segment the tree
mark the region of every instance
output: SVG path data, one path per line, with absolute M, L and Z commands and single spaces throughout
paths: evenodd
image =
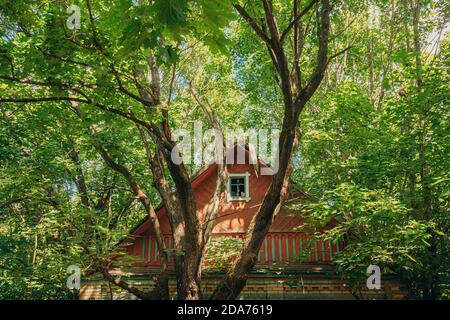
M 0 169 L 0 216 L 2 296 L 11 297 L 63 297 L 65 268 L 72 263 L 79 263 L 86 274 L 100 271 L 104 278 L 143 299 L 168 299 L 167 249 L 164 244 L 155 208 L 159 202 L 167 208 L 173 234 L 178 299 L 199 299 L 203 260 L 213 223 L 225 191 L 226 165 L 218 165 L 218 177 L 204 221 L 198 217 L 190 176 L 199 166 L 187 163 L 176 164 L 170 159 L 177 142 L 172 131 L 196 119 L 219 132 L 226 127 L 260 128 L 273 127 L 280 128 L 278 171 L 247 233 L 242 248 L 212 298 L 231 299 L 238 297 L 253 267 L 262 242 L 293 184 L 312 195 L 306 206 L 307 225 L 318 226 L 335 219 L 340 222 L 333 230 L 316 236 L 334 240 L 346 239 L 347 247 L 335 261 L 339 272 L 357 286 L 366 272 L 364 266 L 376 261 L 387 271 L 398 275 L 409 282 L 411 297 L 435 298 L 448 296 L 448 209 L 448 109 L 447 71 L 448 41 L 441 41 L 449 6 L 435 1 L 351 1 L 331 3 L 327 0 L 238 2 L 209 0 L 154 1 L 74 1 L 81 11 L 81 29 L 71 29 L 66 3 L 15 1 L 0 2 Z M 139 219 L 151 218 L 161 256 L 161 272 L 154 292 L 142 292 L 108 272 L 112 267 L 133 262 L 129 256 L 111 259 L 111 251 Z M 380 24 L 371 27 L 367 22 L 369 4 L 380 7 Z M 439 36 L 430 52 L 425 51 L 425 38 L 434 31 Z
M 216 49 L 223 40 L 222 30 L 231 16 L 232 7 L 221 1 L 183 1 L 175 4 L 164 1 L 139 2 L 120 1 L 109 7 L 100 2 L 83 1 L 78 4 L 82 10 L 83 28 L 79 31 L 66 29 L 63 4 L 56 6 L 49 2 L 38 5 L 4 3 L 1 8 L 5 36 L 3 41 L 7 49 L 2 55 L 7 63 L 4 69 L 3 81 L 18 85 L 9 92 L 14 98 L 2 97 L 1 103 L 53 103 L 70 108 L 82 123 L 83 131 L 75 133 L 76 139 L 87 138 L 108 167 L 127 181 L 132 195 L 141 203 L 152 222 L 161 253 L 161 273 L 156 290 L 153 294 L 141 293 L 133 289 L 134 294 L 143 298 L 157 297 L 168 298 L 167 254 L 153 205 L 134 172 L 121 163 L 120 159 L 105 142 L 101 131 L 112 129 L 112 125 L 100 126 L 90 118 L 84 106 L 91 107 L 102 113 L 96 115 L 110 123 L 112 114 L 133 123 L 146 148 L 146 157 L 157 190 L 169 213 L 176 249 L 183 253 L 176 255 L 176 266 L 179 298 L 198 299 L 200 295 L 201 258 L 208 236 L 204 232 L 196 213 L 196 207 L 189 175 L 185 164 L 175 165 L 170 157 L 175 144 L 171 137 L 171 129 L 169 125 L 169 109 L 173 95 L 172 91 L 176 73 L 176 62 L 179 58 L 180 46 L 189 46 L 183 38 L 193 35 Z M 94 204 L 90 202 L 83 173 L 79 167 L 75 181 L 83 207 L 87 210 L 93 210 Z M 106 278 L 129 290 L 130 286 L 120 281 L 115 281 L 108 271 L 108 261 L 103 261 L 97 266 Z M 75 145 L 69 147 L 72 160 L 80 167 L 81 161 Z M 177 192 L 172 192 L 164 167 L 165 163 Z M 31 87 L 36 88 L 33 97 L 23 97 L 24 91 Z M 167 99 L 162 98 L 162 83 L 168 84 Z M 223 181 L 219 181 L 217 191 L 218 196 L 222 191 Z M 88 241 L 92 241 L 95 234 L 87 234 Z M 129 23 L 119 24 L 124 17 Z M 87 217 L 86 225 L 93 225 Z M 16 47 L 15 42 L 25 44 Z M 216 209 L 212 208 L 211 215 L 215 214 Z M 194 20 L 195 15 L 203 18 Z
M 235 5 L 236 9 L 254 31 L 268 51 L 279 78 L 279 85 L 282 91 L 284 110 L 283 121 L 279 143 L 279 157 L 277 165 L 278 170 L 274 175 L 270 186 L 258 211 L 251 221 L 244 243 L 242 251 L 232 269 L 228 272 L 224 281 L 216 290 L 212 297 L 216 299 L 232 299 L 237 297 L 245 285 L 249 274 L 254 265 L 263 240 L 270 227 L 271 223 L 283 205 L 288 190 L 292 156 L 298 141 L 298 121 L 300 114 L 322 81 L 329 60 L 328 53 L 328 42 L 331 6 L 328 0 L 320 1 L 320 20 L 317 29 L 318 45 L 316 65 L 306 84 L 301 81 L 300 56 L 304 43 L 299 39 L 299 35 L 303 30 L 300 23 L 301 19 L 316 5 L 318 1 L 311 1 L 304 9 L 300 8 L 299 1 L 294 1 L 292 19 L 282 32 L 279 28 L 272 1 L 263 0 L 264 23 L 261 27 L 241 5 Z M 290 70 L 284 42 L 291 31 L 293 31 L 292 70 Z

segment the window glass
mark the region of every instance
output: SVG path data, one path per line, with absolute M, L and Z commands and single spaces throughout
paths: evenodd
M 245 177 L 231 177 L 230 180 L 230 189 L 231 197 L 234 198 L 243 198 L 247 196 L 246 193 L 246 188 L 245 184 L 246 180 Z

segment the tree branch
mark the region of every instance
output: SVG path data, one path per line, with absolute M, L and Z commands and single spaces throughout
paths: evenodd
M 24 197 L 16 198 L 7 201 L 4 203 L 0 204 L 0 210 L 4 208 L 8 207 L 14 204 L 22 202 L 27 200 L 31 200 L 32 199 L 31 196 L 22 196 Z
M 247 12 L 243 7 L 235 3 L 234 7 L 238 12 L 261 39 L 269 46 L 272 46 L 271 41 L 268 37 L 268 35 L 264 32 L 263 31 L 256 22 Z
M 115 277 L 110 273 L 109 272 L 107 267 L 101 266 L 100 265 L 99 270 L 102 274 L 106 280 L 123 289 L 131 293 L 137 297 L 138 298 L 144 300 L 156 300 L 158 297 L 155 291 L 157 290 L 154 290 L 149 293 L 140 290 L 134 287 L 129 285 L 128 283 L 117 277 Z
M 164 147 L 168 150 L 171 151 L 174 145 L 174 144 L 167 140 L 161 133 L 158 128 L 151 123 L 146 122 L 134 116 L 131 112 L 127 112 L 119 110 L 115 108 L 106 106 L 102 104 L 94 102 L 88 98 L 84 99 L 68 96 L 64 97 L 53 97 L 23 98 L 0 98 L 0 103 L 30 103 L 65 101 L 69 101 L 81 103 L 97 107 L 102 110 L 115 114 L 132 121 L 137 124 L 143 127 L 151 134 L 159 139 Z
M 322 0 L 320 24 L 318 31 L 319 45 L 316 61 L 316 66 L 312 75 L 307 85 L 299 93 L 295 99 L 294 104 L 296 113 L 299 115 L 320 84 L 324 76 L 325 71 L 328 64 L 328 57 L 327 59 L 328 51 L 329 34 L 330 24 L 330 15 L 331 9 L 329 0 Z
M 283 43 L 289 32 L 302 17 L 312 9 L 312 7 L 320 0 L 312 0 L 305 8 L 305 9 L 300 12 L 289 24 L 284 31 L 283 31 L 280 39 L 281 43 Z
M 209 239 L 210 234 L 214 226 L 214 222 L 219 212 L 220 207 L 220 203 L 225 197 L 226 186 L 228 175 L 225 157 L 227 148 L 225 138 L 220 124 L 215 116 L 214 117 L 213 111 L 204 104 L 197 95 L 191 81 L 189 85 L 190 92 L 207 117 L 209 124 L 221 135 L 222 141 L 221 151 L 220 158 L 216 158 L 216 162 L 218 166 L 217 175 L 218 173 L 215 189 L 208 204 L 203 224 L 203 241 L 202 246 L 205 247 Z M 220 152 L 220 148 L 216 148 L 216 152 Z
M 353 46 L 350 46 L 332 55 L 328 58 L 327 65 L 332 61 L 330 60 L 332 60 L 342 54 L 353 48 Z

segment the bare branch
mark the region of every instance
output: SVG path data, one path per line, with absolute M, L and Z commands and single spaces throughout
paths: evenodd
M 100 265 L 99 270 L 102 274 L 106 280 L 123 289 L 131 293 L 137 297 L 138 298 L 144 300 L 155 300 L 157 299 L 157 295 L 155 291 L 155 290 L 149 293 L 140 290 L 135 287 L 131 286 L 126 282 L 121 279 L 121 278 L 113 276 L 108 270 L 108 268 Z
M 100 43 L 98 39 L 97 30 L 95 24 L 90 0 L 86 0 L 87 8 L 88 8 L 89 18 L 92 28 L 93 37 L 94 41 L 94 44 L 96 47 L 100 52 L 103 52 L 103 48 Z
M 193 86 L 192 82 L 189 82 L 189 87 L 191 94 L 206 116 L 209 123 L 213 128 L 219 130 L 221 133 L 222 131 L 221 127 L 214 114 L 213 111 L 208 108 L 199 98 Z
M 218 168 L 217 172 L 218 174 L 215 189 L 206 209 L 206 212 L 203 224 L 203 241 L 202 245 L 205 250 L 206 243 L 208 242 L 210 234 L 214 226 L 214 221 L 218 215 L 220 207 L 220 203 L 225 197 L 225 193 L 228 174 L 225 160 L 226 150 L 226 141 L 220 124 L 214 115 L 213 111 L 200 100 L 195 91 L 192 82 L 190 82 L 189 87 L 192 95 L 205 114 L 211 126 L 221 134 L 222 138 L 222 154 L 218 155 L 220 158 L 217 162 Z M 219 152 L 221 148 L 218 148 L 217 152 Z
M 14 204 L 22 202 L 27 200 L 31 200 L 32 199 L 31 196 L 22 196 L 24 197 L 16 198 L 9 200 L 2 204 L 0 204 L 0 210 L 4 208 L 8 207 Z
M 106 106 L 102 104 L 94 102 L 88 98 L 86 99 L 82 99 L 74 97 L 67 96 L 65 97 L 53 97 L 23 98 L 0 98 L 0 103 L 34 103 L 45 102 L 54 101 L 52 102 L 61 101 L 71 101 L 95 106 L 102 110 L 110 112 L 132 121 L 137 124 L 143 127 L 151 134 L 159 139 L 164 147 L 168 150 L 171 151 L 174 145 L 163 136 L 157 127 L 155 127 L 152 123 L 146 122 L 134 116 L 131 112 L 127 112 L 119 110 L 115 108 Z
M 59 101 L 75 101 L 83 103 L 88 103 L 88 101 L 81 99 L 73 97 L 40 97 L 36 98 L 0 98 L 0 103 L 33 103 L 40 102 Z
M 329 40 L 330 18 L 331 7 L 330 6 L 329 0 L 322 0 L 321 16 L 320 21 L 320 26 L 318 30 L 319 46 L 316 61 L 316 66 L 312 75 L 308 83 L 304 89 L 302 89 L 295 99 L 294 105 L 296 110 L 295 112 L 298 114 L 302 111 L 306 104 L 317 89 L 321 82 L 328 64 L 328 44 Z
M 304 10 L 303 10 L 293 19 L 282 33 L 280 41 L 283 43 L 289 32 L 302 17 L 312 9 L 312 7 L 320 0 L 312 0 L 305 8 Z
M 273 8 L 272 1 L 270 0 L 263 0 L 264 11 L 266 16 L 266 20 L 270 32 L 273 45 L 279 48 L 281 44 L 279 34 L 278 26 L 275 18 L 273 14 Z
M 235 3 L 234 7 L 238 12 L 244 19 L 260 38 L 269 46 L 271 46 L 271 41 L 268 37 L 268 35 L 264 32 L 263 31 L 256 22 L 247 12 L 243 7 Z
M 328 58 L 327 65 L 332 61 L 330 60 L 332 60 L 342 54 L 353 48 L 353 46 L 350 46 L 332 55 Z

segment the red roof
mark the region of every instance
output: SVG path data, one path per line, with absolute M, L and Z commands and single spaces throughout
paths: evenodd
M 245 233 L 254 215 L 257 211 L 263 200 L 266 192 L 271 183 L 272 176 L 263 176 L 258 173 L 255 166 L 249 163 L 249 153 L 247 149 L 244 149 L 246 155 L 245 164 L 237 164 L 227 165 L 228 173 L 249 173 L 250 201 L 225 201 L 222 203 L 215 227 L 211 233 L 216 234 L 239 233 Z M 203 170 L 192 180 L 192 184 L 195 194 L 199 217 L 203 217 L 207 205 L 213 193 L 217 178 L 217 164 L 213 164 Z M 271 232 L 294 232 L 296 227 L 300 226 L 303 221 L 299 211 L 283 210 L 275 219 L 270 229 Z M 163 207 L 156 212 L 159 218 L 162 231 L 165 234 L 171 234 L 170 226 L 165 208 Z M 146 220 L 132 233 L 135 235 L 151 234 L 150 221 Z M 304 197 L 303 193 L 298 192 L 290 198 L 290 200 L 299 199 Z M 259 166 L 268 166 L 259 159 Z

